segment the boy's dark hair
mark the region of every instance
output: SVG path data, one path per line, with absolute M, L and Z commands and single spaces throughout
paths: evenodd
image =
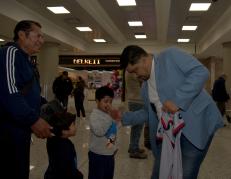
M 30 31 L 31 31 L 32 26 L 33 24 L 41 28 L 41 26 L 38 22 L 30 20 L 23 20 L 19 22 L 18 22 L 16 26 L 15 25 L 14 33 L 14 37 L 13 39 L 15 43 L 19 38 L 18 33 L 19 31 L 23 31 L 27 34 L 25 35 L 28 36 Z
M 100 100 L 106 96 L 108 96 L 112 98 L 114 98 L 114 93 L 112 89 L 106 86 L 105 86 L 98 88 L 95 93 L 95 96 L 96 100 L 100 101 Z
M 127 69 L 125 68 L 129 65 L 127 64 L 131 64 L 133 65 L 137 63 L 142 56 L 146 56 L 148 55 L 146 51 L 142 48 L 138 46 L 134 45 L 130 45 L 125 48 L 124 49 L 120 57 L 120 62 L 122 70 L 123 69 Z
M 43 105 L 42 105 L 40 113 L 41 117 L 44 119 L 53 127 L 52 132 L 57 136 L 61 136 L 62 134 L 62 130 L 68 130 L 71 123 L 75 121 L 76 119 L 76 115 L 68 112 L 64 109 L 62 105 L 59 101 L 54 99 Z

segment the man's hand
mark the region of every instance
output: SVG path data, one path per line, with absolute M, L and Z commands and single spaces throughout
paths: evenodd
M 44 119 L 40 118 L 31 126 L 31 128 L 33 132 L 38 138 L 42 138 L 42 139 L 50 137 L 51 137 L 55 134 L 52 134 L 51 129 L 52 129 L 54 128 L 50 126 Z
M 165 112 L 169 112 L 174 114 L 175 113 L 179 110 L 179 107 L 176 106 L 176 104 L 169 100 L 168 100 L 164 102 L 163 105 L 162 110 Z
M 60 137 L 64 138 L 67 138 L 75 135 L 76 133 L 76 129 L 75 122 L 73 122 L 69 127 L 69 129 L 67 130 L 62 130 L 62 136 Z
M 120 121 L 122 117 L 122 116 L 121 112 L 117 109 L 111 109 L 109 114 L 110 114 L 111 117 L 116 121 Z

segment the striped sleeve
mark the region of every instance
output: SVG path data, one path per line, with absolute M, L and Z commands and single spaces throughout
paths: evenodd
M 7 49 L 6 58 L 6 70 L 7 82 L 8 90 L 10 94 L 13 94 L 18 92 L 18 90 L 16 86 L 15 77 L 15 56 L 17 49 L 15 47 L 11 46 Z

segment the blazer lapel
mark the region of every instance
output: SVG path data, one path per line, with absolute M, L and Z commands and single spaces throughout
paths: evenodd
M 160 74 L 160 70 L 159 65 L 158 56 L 156 55 L 154 55 L 154 60 L 153 58 L 155 65 L 154 70 L 155 76 L 155 80 L 157 93 L 159 97 L 161 103 L 162 103 L 162 99 L 161 101 L 162 98 L 161 95 L 160 86 L 161 84 L 159 78 L 158 78 Z

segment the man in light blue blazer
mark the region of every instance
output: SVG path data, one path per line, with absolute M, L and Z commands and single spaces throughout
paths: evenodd
M 133 112 L 127 112 L 122 115 L 122 125 L 135 125 L 143 123 L 148 119 L 150 137 L 153 154 L 155 158 L 154 166 L 152 175 L 152 179 L 158 179 L 159 177 L 160 156 L 161 150 L 161 143 L 157 143 L 156 138 L 157 128 L 160 116 L 162 111 L 174 113 L 180 111 L 185 122 L 185 126 L 181 138 L 182 164 L 183 168 L 183 179 L 196 179 L 199 172 L 200 166 L 208 150 L 215 132 L 218 128 L 223 127 L 222 117 L 211 97 L 203 88 L 208 78 L 209 74 L 208 70 L 194 57 L 176 48 L 171 48 L 167 49 L 158 55 L 153 55 L 149 54 L 139 46 L 131 45 L 125 48 L 121 55 L 121 66 L 130 73 L 135 73 L 139 79 L 144 81 L 141 93 L 145 104 L 143 109 Z

